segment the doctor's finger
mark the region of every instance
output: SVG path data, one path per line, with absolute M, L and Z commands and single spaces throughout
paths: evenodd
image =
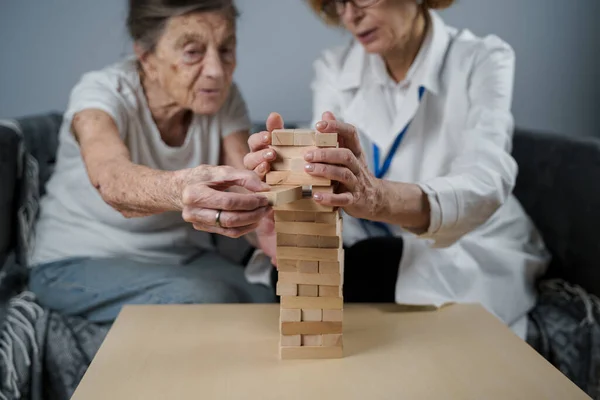
M 254 170 L 259 167 L 261 163 L 274 161 L 276 158 L 275 150 L 268 148 L 262 150 L 249 153 L 244 157 L 244 165 L 247 169 Z
M 356 187 L 358 181 L 356 176 L 348 168 L 334 165 L 314 163 L 316 164 L 308 163 L 305 167 L 306 172 L 313 176 L 318 176 L 342 183 L 351 191 Z
M 284 122 L 282 117 L 279 113 L 272 112 L 267 119 L 266 124 L 267 129 L 270 133 L 271 132 L 276 129 L 283 129 L 284 127 Z
M 356 129 L 353 125 L 334 120 L 322 120 L 317 123 L 316 127 L 319 132 L 326 133 L 337 133 L 341 146 L 349 149 L 358 157 L 362 155 L 362 150 Z
M 263 131 L 261 132 L 255 133 L 250 136 L 248 140 L 248 144 L 251 152 L 255 152 L 267 148 L 271 143 L 271 134 L 267 131 Z
M 321 148 L 316 150 L 305 153 L 305 160 L 309 162 L 340 165 L 347 167 L 355 175 L 359 173 L 360 171 L 359 163 L 356 157 L 351 150 L 344 148 Z
M 354 198 L 352 194 L 348 192 L 336 194 L 332 193 L 316 193 L 313 195 L 313 199 L 320 204 L 328 206 L 341 207 L 346 207 L 354 203 Z

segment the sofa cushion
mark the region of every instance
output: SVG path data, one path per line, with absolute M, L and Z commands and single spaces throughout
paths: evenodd
M 18 123 L 23 134 L 25 147 L 28 153 L 37 160 L 39 175 L 39 184 L 40 196 L 45 193 L 45 186 L 53 171 L 58 145 L 59 132 L 62 121 L 62 115 L 55 113 L 51 113 L 41 115 L 18 119 Z
M 515 194 L 540 231 L 553 258 L 546 278 L 559 277 L 581 286 L 592 294 L 600 295 L 600 139 L 571 137 L 517 130 L 514 137 L 513 154 L 519 166 L 519 174 L 515 190 Z

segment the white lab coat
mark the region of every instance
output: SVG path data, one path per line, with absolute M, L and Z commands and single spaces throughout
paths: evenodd
M 512 192 L 517 174 L 517 166 L 510 154 L 513 130 L 511 108 L 514 67 L 514 54 L 511 47 L 493 35 L 480 39 L 468 31 L 458 31 L 445 25 L 439 16 L 432 11 L 430 30 L 410 80 L 406 95 L 393 118 L 389 117 L 389 97 L 383 95 L 379 55 L 368 55 L 359 43 L 353 42 L 347 46 L 326 51 L 315 63 L 316 76 L 312 86 L 314 95 L 314 122 L 318 121 L 324 111 L 331 111 L 339 118 L 357 127 L 369 166 L 373 168 L 373 142 L 379 147 L 384 159 L 398 133 L 413 119 L 384 179 L 393 181 L 417 183 L 425 192 L 431 204 L 431 226 L 426 235 L 416 236 L 397 226 L 390 227 L 394 234 L 404 238 L 404 247 L 395 293 L 397 303 L 439 305 L 451 302 L 479 302 L 523 338 L 526 332 L 526 314 L 535 304 L 534 279 L 546 269 L 548 257 L 541 239 Z M 368 236 L 357 219 L 344 215 L 344 242 L 349 245 Z M 376 262 L 372 266 L 365 266 L 365 274 L 378 272 Z M 421 86 L 426 89 L 420 103 L 418 93 Z

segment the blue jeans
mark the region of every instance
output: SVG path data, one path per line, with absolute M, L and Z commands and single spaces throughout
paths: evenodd
M 30 273 L 30 287 L 42 305 L 66 315 L 80 316 L 97 323 L 108 323 L 114 321 L 122 306 L 128 304 L 189 304 L 212 303 L 268 303 L 276 301 L 274 291 L 265 285 L 249 283 L 245 278 L 243 267 L 232 263 L 214 253 L 206 253 L 189 264 L 181 265 L 148 264 L 125 259 L 107 258 L 103 259 L 89 258 L 73 258 L 35 266 Z

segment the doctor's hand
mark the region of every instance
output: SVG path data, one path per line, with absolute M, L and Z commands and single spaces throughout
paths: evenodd
M 429 224 L 430 212 L 429 203 L 426 195 L 418 185 L 379 179 L 374 176 L 369 169 L 355 127 L 349 124 L 337 121 L 332 113 L 327 112 L 323 114 L 323 120 L 317 123 L 316 128 L 323 133 L 338 133 L 339 148 L 322 148 L 305 154 L 306 165 L 304 170 L 309 174 L 337 181 L 339 185 L 335 193 L 317 193 L 313 197 L 316 202 L 326 205 L 342 207 L 346 213 L 354 217 L 399 225 L 415 233 L 421 233 L 427 230 Z
M 267 119 L 266 123 L 267 131 L 264 131 L 251 135 L 248 141 L 250 152 L 244 158 L 244 166 L 248 169 L 253 171 L 262 178 L 270 171 L 270 162 L 276 161 L 276 153 L 271 149 L 269 147 L 271 143 L 271 134 L 274 129 L 283 129 L 284 125 L 282 117 L 276 113 L 271 113 Z
M 381 180 L 376 178 L 368 168 L 355 127 L 349 124 L 337 121 L 332 113 L 326 111 L 323 115 L 323 120 L 316 124 L 317 131 L 324 133 L 338 133 L 339 148 L 320 148 L 305 154 L 305 172 L 311 175 L 326 178 L 340 183 L 334 193 L 317 193 L 313 197 L 316 202 L 325 205 L 342 207 L 346 213 L 354 217 L 379 221 L 384 204 L 384 188 Z

